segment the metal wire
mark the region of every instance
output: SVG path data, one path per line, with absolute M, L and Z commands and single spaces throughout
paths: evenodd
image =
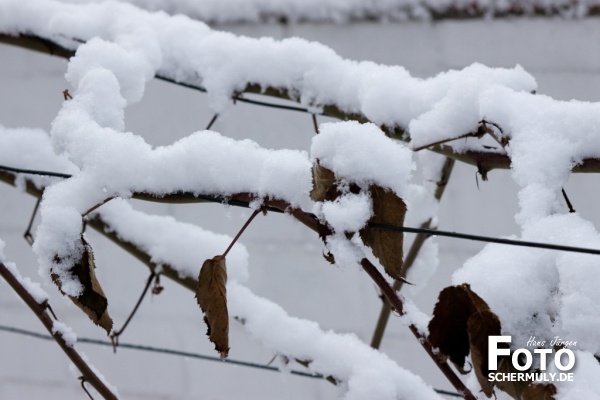
M 428 235 L 449 237 L 464 240 L 469 240 L 515 246 L 553 250 L 589 254 L 600 255 L 600 249 L 595 249 L 561 245 L 548 243 L 506 239 L 477 235 L 433 229 L 408 227 L 375 223 L 369 223 L 368 227 L 385 230 L 412 233 L 423 233 Z M 226 197 L 200 194 L 181 191 L 173 194 L 180 196 L 235 206 L 249 208 L 249 203 L 241 201 L 230 201 Z M 17 168 L 0 165 L 0 170 L 5 170 L 11 172 L 37 175 L 54 176 L 68 179 L 71 175 L 47 171 L 24 169 Z M 277 208 L 269 207 L 268 211 L 281 213 L 285 212 Z M 308 214 L 316 218 L 314 214 Z
M 123 343 L 119 342 L 119 348 L 124 348 L 141 351 L 178 356 L 222 363 L 276 372 L 282 372 L 279 368 L 273 366 L 243 361 L 228 359 L 221 360 L 221 358 L 202 354 L 143 345 L 128 343 Z M 44 340 L 53 341 L 53 337 L 49 335 L 10 326 L 0 325 L 0 331 L 12 333 Z M 112 342 L 108 341 L 82 337 L 78 337 L 76 342 L 100 346 L 113 347 Z M 309 378 L 324 379 L 324 376 L 320 374 L 313 374 L 295 370 L 289 370 L 290 374 Z M 437 393 L 454 397 L 463 397 L 456 393 L 439 389 L 434 389 Z

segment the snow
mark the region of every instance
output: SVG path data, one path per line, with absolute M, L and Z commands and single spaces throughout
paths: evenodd
M 410 298 L 403 298 L 404 313 L 401 317 L 402 322 L 407 325 L 414 325 L 421 334 L 426 338 L 428 334 L 428 325 L 430 320 L 430 316 L 422 312 L 414 303 Z
M 310 360 L 309 369 L 326 376 L 330 375 L 343 381 L 346 389 L 343 399 L 414 399 L 441 399 L 421 378 L 400 367 L 385 355 L 371 348 L 352 334 L 337 334 L 331 331 L 324 331 L 314 322 L 291 317 L 279 306 L 263 298 L 258 297 L 246 288 L 234 282 L 230 282 L 227 289 L 230 314 L 243 318 L 245 329 L 266 347 L 287 356 L 303 360 Z
M 53 335 L 59 334 L 63 339 L 67 345 L 72 348 L 77 341 L 77 336 L 74 332 L 71 327 L 62 322 L 58 321 L 53 321 L 52 332 Z
M 585 158 L 597 156 L 600 152 L 600 103 L 594 103 L 574 101 L 567 102 L 555 100 L 547 96 L 511 92 L 499 87 L 494 87 L 482 95 L 480 115 L 502 126 L 506 137 L 510 137 L 510 143 L 506 150 L 511 157 L 514 180 L 522 189 L 519 195 L 520 211 L 516 218 L 521 224 L 564 210 L 561 189 L 568 179 L 571 169 Z
M 151 257 L 151 261 L 157 265 L 167 264 L 178 271 L 181 278 L 192 278 L 197 279 L 199 271 L 203 261 L 223 253 L 232 240 L 230 236 L 211 232 L 191 224 L 179 222 L 172 217 L 164 216 L 149 215 L 133 209 L 125 200 L 115 199 L 103 206 L 99 211 L 102 221 L 106 223 L 109 230 L 114 231 L 120 239 L 135 245 Z M 244 283 L 248 278 L 248 253 L 244 245 L 238 242 L 227 255 L 228 278 Z
M 40 129 L 24 128 L 8 128 L 0 125 L 0 159 L 3 165 L 17 168 L 35 170 L 43 170 L 68 174 L 77 172 L 77 168 L 64 157 L 58 157 L 52 150 L 48 133 Z M 18 174 L 22 177 L 26 176 L 28 180 L 32 182 L 39 189 L 49 185 L 59 179 L 45 176 Z
M 557 398 L 561 400 L 565 400 L 592 399 L 597 397 L 600 392 L 600 382 L 598 379 L 600 372 L 600 366 L 597 359 L 590 353 L 579 351 L 575 351 L 576 364 L 574 371 L 574 378 L 577 382 L 576 385 L 566 382 L 558 382 L 554 384 L 557 386 Z
M 322 214 L 326 222 L 337 232 L 356 232 L 366 225 L 368 220 L 372 215 L 372 201 L 367 192 L 361 192 L 357 195 L 351 194 L 345 194 L 332 201 L 325 202 L 320 206 L 321 212 L 316 215 Z
M 512 161 L 511 172 L 514 180 L 519 186 L 519 211 L 515 217 L 521 228 L 521 235 L 512 238 L 517 239 L 600 249 L 600 235 L 595 227 L 576 213 L 569 214 L 561 191 L 568 179 L 572 168 L 584 159 L 600 155 L 600 104 L 574 101 L 566 102 L 558 101 L 546 96 L 515 92 L 495 85 L 481 94 L 479 116 L 497 124 L 503 128 L 499 135 L 510 140 L 506 150 Z M 522 347 L 530 336 L 547 339 L 559 336 L 566 340 L 577 340 L 581 354 L 593 355 L 600 351 L 600 342 L 595 334 L 600 328 L 600 314 L 597 307 L 600 297 L 593 283 L 600 279 L 597 256 L 527 248 L 514 248 L 509 251 L 503 246 L 489 244 L 452 277 L 455 283 L 469 282 L 474 290 L 487 301 L 491 308 L 500 318 L 504 332 L 512 335 L 514 347 Z M 565 393 L 576 393 L 581 384 L 578 379 L 576 383 L 564 383 Z M 559 391 L 559 399 L 572 397 Z
M 513 69 L 491 69 L 483 65 L 476 63 L 460 71 L 449 71 L 423 83 L 419 89 L 424 93 L 420 95 L 422 104 L 416 105 L 422 110 L 408 125 L 408 129 L 411 135 L 411 147 L 417 148 L 468 133 L 477 131 L 478 123 L 483 117 L 479 114 L 480 105 L 485 99 L 484 94 L 490 89 L 499 86 L 506 87 L 511 92 L 530 92 L 536 89 L 537 85 L 534 78 L 518 65 Z M 459 142 L 457 149 L 462 149 Z
M 453 277 L 454 283 L 469 282 L 473 290 L 483 298 L 500 319 L 504 333 L 512 335 L 514 347 L 523 347 L 531 335 L 548 341 L 557 335 L 565 340 L 577 340 L 577 349 L 593 354 L 600 352 L 600 342 L 596 333 L 600 327 L 600 316 L 597 305 L 600 300 L 600 296 L 594 284 L 600 277 L 597 256 L 528 248 L 515 248 L 508 251 L 505 246 L 489 244 L 477 255 L 472 258 Z M 600 235 L 592 225 L 575 214 L 548 216 L 524 228 L 521 239 L 600 249 Z
M 311 158 L 314 162 L 319 159 L 320 165 L 333 171 L 336 177 L 349 183 L 355 183 L 365 189 L 371 184 L 375 183 L 385 188 L 392 189 L 400 198 L 405 197 L 407 185 L 414 167 L 411 151 L 401 142 L 390 139 L 373 123 L 361 124 L 355 121 L 320 124 L 319 134 L 313 137 L 311 149 Z
M 328 104 L 334 104 L 347 113 L 362 113 L 375 124 L 407 128 L 411 122 L 422 116 L 426 119 L 414 128 L 424 130 L 439 118 L 451 118 L 462 127 L 471 127 L 475 121 L 452 110 L 472 111 L 474 97 L 486 87 L 495 84 L 505 85 L 516 90 L 535 90 L 534 79 L 519 66 L 512 69 L 490 68 L 477 64 L 460 71 L 449 71 L 429 79 L 416 79 L 404 67 L 379 65 L 368 61 L 358 62 L 344 59 L 324 45 L 296 38 L 277 41 L 270 38 L 252 39 L 212 30 L 202 23 L 182 16 L 171 17 L 163 13 L 150 13 L 122 3 L 67 4 L 55 1 L 4 0 L 0 5 L 11 18 L 0 19 L 0 30 L 9 33 L 27 32 L 47 37 L 73 38 L 87 40 L 97 37 L 90 46 L 81 44 L 78 57 L 84 58 L 69 66 L 68 79 L 75 88 L 87 70 L 104 68 L 113 71 L 127 101 L 135 101 L 143 91 L 143 82 L 157 72 L 186 83 L 203 85 L 207 90 L 214 111 L 221 112 L 230 104 L 233 94 L 244 89 L 249 84 L 285 89 L 305 106 L 317 109 Z M 78 43 L 62 39 L 68 47 L 77 47 Z

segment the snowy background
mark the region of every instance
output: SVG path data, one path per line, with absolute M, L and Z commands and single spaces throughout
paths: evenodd
M 596 20 L 520 19 L 516 20 L 382 23 L 217 26 L 221 29 L 253 37 L 268 36 L 278 39 L 299 37 L 325 44 L 344 58 L 404 66 L 415 77 L 429 77 L 450 69 L 462 69 L 477 61 L 490 67 L 513 68 L 517 63 L 537 79 L 537 92 L 561 100 L 600 101 L 600 29 Z M 247 285 L 257 294 L 281 305 L 290 315 L 317 321 L 324 330 L 353 333 L 369 344 L 381 305 L 376 288 L 359 268 L 330 266 L 321 256 L 323 247 L 316 235 L 288 217 L 272 214 L 257 218 L 240 242 L 247 248 L 250 278 Z M 116 355 L 109 349 L 77 344 L 124 398 L 156 399 L 217 398 L 224 399 L 301 398 L 330 399 L 340 391 L 326 381 L 166 355 L 119 349 Z M 48 131 L 63 103 L 62 90 L 70 87 L 64 77 L 67 61 L 0 45 L 0 124 L 6 127 L 36 127 Z M 507 171 L 491 171 L 488 182 L 476 181 L 476 168 L 458 163 L 440 207 L 438 228 L 492 236 L 520 234 L 514 217 L 518 210 L 517 186 Z M 69 370 L 66 358 L 54 344 L 0 331 L 0 399 L 27 398 L 83 398 L 83 393 Z M 147 299 L 120 341 L 150 345 L 214 355 L 213 347 L 206 338 L 204 322 L 192 294 L 163 278 L 164 293 Z M 154 80 L 148 84 L 142 101 L 127 108 L 125 126 L 153 146 L 167 145 L 205 127 L 212 116 L 207 95 Z M 314 130 L 309 115 L 237 103 L 218 118 L 213 129 L 226 136 L 238 139 L 250 138 L 265 148 L 310 150 Z M 91 230 L 87 236 L 95 251 L 99 275 L 117 327 L 125 320 L 147 278 L 146 267 Z M 16 262 L 22 274 L 38 279 L 38 259 L 22 237 L 35 202 L 32 197 L 4 184 L 0 188 L 1 221 L 0 236 L 5 243 L 5 259 Z M 168 215 L 219 233 L 234 235 L 251 212 L 215 204 L 164 205 L 133 201 L 134 208 L 159 215 Z M 423 377 L 433 388 L 452 389 L 406 328 L 392 316 L 381 349 L 402 366 Z M 411 297 L 423 312 L 430 313 L 440 290 L 452 283 L 451 274 L 484 246 L 476 243 L 438 237 L 440 264 L 433 278 L 427 282 L 415 282 L 420 292 Z M 565 187 L 579 215 L 599 226 L 595 198 L 600 188 L 594 175 L 572 175 Z M 0 324 L 42 331 L 41 325 L 4 282 L 0 282 Z M 267 364 L 275 355 L 249 336 L 241 326 L 231 324 L 230 358 Z M 103 332 L 91 324 L 78 309 L 48 286 L 54 311 L 82 337 L 103 338 Z

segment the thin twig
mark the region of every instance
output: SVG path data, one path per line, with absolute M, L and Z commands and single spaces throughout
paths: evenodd
M 416 152 L 436 146 L 437 146 L 450 142 L 465 138 L 474 137 L 479 137 L 481 136 L 479 132 L 470 132 L 451 138 L 444 139 L 424 145 L 418 147 L 414 149 L 412 149 Z
M 81 382 L 81 386 L 85 393 L 86 393 L 90 400 L 94 400 L 94 399 L 85 386 L 85 382 L 86 382 L 85 378 L 82 376 L 80 376 L 79 379 Z
M 565 200 L 568 207 L 570 213 L 575 213 L 576 211 L 573 206 L 564 188 L 562 188 L 562 194 Z
M 260 207 L 255 210 L 235 236 L 232 241 L 228 247 L 224 252 L 221 257 L 226 257 L 228 253 L 252 221 L 261 211 L 263 211 L 262 207 Z
M 319 129 L 317 121 L 317 117 L 315 113 L 312 113 L 311 116 L 312 116 L 312 120 L 315 133 L 318 134 L 319 134 Z
M 113 331 L 110 336 L 111 341 L 113 344 L 113 352 L 116 353 L 116 349 L 119 343 L 119 337 L 125 330 L 140 306 L 151 284 L 153 279 L 156 275 L 154 271 L 151 271 L 144 288 L 135 305 L 133 309 L 126 320 L 124 324 L 120 330 Z
M 81 215 L 84 217 L 88 215 L 103 205 L 112 200 L 115 198 L 116 198 L 116 196 L 112 196 L 95 205 L 89 209 L 83 214 Z
M 41 305 L 46 308 L 50 314 L 54 319 L 54 320 L 58 321 L 58 319 L 56 315 L 53 310 L 48 301 L 45 302 Z
M 32 236 L 31 231 L 35 218 L 36 214 L 42 199 L 40 196 L 37 200 L 33 210 L 32 213 L 29 223 L 23 236 L 30 246 L 32 246 L 34 241 L 33 234 Z
M 210 130 L 211 128 L 218 118 L 219 114 L 217 113 L 216 112 L 209 122 L 205 129 L 206 130 Z
M 0 263 L 0 274 L 13 289 L 18 296 L 22 299 L 38 318 L 60 347 L 82 374 L 85 380 L 91 384 L 106 400 L 116 400 L 117 397 L 96 374 L 92 369 L 76 350 L 67 343 L 60 332 L 53 332 L 54 323 L 50 317 L 46 312 L 46 308 L 37 302 L 33 297 L 14 275 L 8 269 L 3 263 Z

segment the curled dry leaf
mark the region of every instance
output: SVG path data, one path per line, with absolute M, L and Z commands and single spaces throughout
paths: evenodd
M 488 381 L 488 339 L 490 335 L 501 335 L 501 325 L 497 316 L 489 310 L 481 310 L 481 311 L 473 313 L 467 322 L 467 329 L 470 345 L 471 358 L 474 372 L 480 384 L 485 395 L 490 398 L 493 394 L 493 382 Z M 501 362 L 506 361 L 503 356 Z
M 313 201 L 333 200 L 339 196 L 339 193 L 334 185 L 336 179 L 332 171 L 320 165 L 318 161 L 313 166 L 312 172 L 313 184 L 313 188 L 310 193 L 310 196 Z
M 69 272 L 72 276 L 76 277 L 83 286 L 83 291 L 78 297 L 68 296 L 79 308 L 83 310 L 94 323 L 106 330 L 107 334 L 112 330 L 113 322 L 107 311 L 107 299 L 95 275 L 95 262 L 92 248 L 82 234 L 81 239 L 83 246 L 83 252 L 78 262 L 73 265 Z M 62 283 L 60 277 L 56 274 L 52 274 L 52 278 L 56 285 L 61 289 Z M 55 256 L 56 263 L 61 261 Z
M 366 227 L 360 230 L 360 237 L 364 244 L 372 249 L 373 253 L 385 269 L 386 273 L 393 278 L 406 282 L 402 277 L 403 251 L 403 232 L 370 227 Z M 367 222 L 371 224 L 379 224 L 399 226 L 403 226 L 407 208 L 403 200 L 392 191 L 372 184 L 368 189 L 373 205 L 373 215 Z M 309 195 L 313 201 L 333 201 L 343 194 L 338 186 L 334 172 L 320 165 L 318 159 L 312 168 L 313 187 Z M 319 228 L 319 235 L 325 241 L 332 232 L 329 227 Z M 356 184 L 350 184 L 347 190 L 352 193 L 357 194 L 364 189 L 359 188 Z M 349 238 L 350 239 L 353 233 L 349 233 Z M 330 258 L 326 259 L 331 262 Z
M 465 363 L 465 359 L 469 353 L 469 339 L 467 329 L 467 321 L 474 312 L 474 305 L 468 293 L 470 289 L 469 285 L 450 286 L 441 291 L 433 312 L 433 317 L 429 324 L 429 340 L 434 348 L 438 348 L 440 352 L 449 358 L 457 367 L 462 373 Z
M 464 368 L 466 357 L 471 354 L 472 367 L 483 392 L 488 398 L 493 396 L 495 386 L 517 400 L 551 400 L 557 389 L 552 385 L 534 385 L 526 381 L 497 381 L 489 382 L 488 377 L 488 341 L 490 336 L 501 335 L 501 324 L 499 318 L 490 309 L 486 302 L 473 291 L 467 283 L 458 286 L 446 287 L 440 294 L 434 308 L 433 317 L 429 324 L 429 340 L 432 346 L 439 349 L 440 353 L 449 358 L 462 373 L 469 373 Z M 508 373 L 523 372 L 515 369 L 509 356 L 498 357 L 498 373 Z M 499 343 L 499 347 L 506 344 Z
M 388 275 L 395 279 L 402 280 L 403 250 L 403 233 L 399 231 L 386 230 L 367 226 L 360 231 L 360 236 L 364 244 L 371 248 L 374 254 L 380 262 Z M 403 200 L 396 195 L 393 191 L 389 191 L 377 185 L 372 185 L 369 189 L 373 204 L 373 215 L 368 222 L 370 224 L 381 224 L 403 227 L 407 208 Z
M 229 322 L 227 305 L 226 290 L 227 275 L 225 259 L 223 256 L 217 256 L 204 262 L 200 271 L 196 293 L 196 299 L 205 316 L 204 320 L 207 325 L 207 334 L 222 358 L 226 358 L 229 350 L 228 337 L 228 322 Z

